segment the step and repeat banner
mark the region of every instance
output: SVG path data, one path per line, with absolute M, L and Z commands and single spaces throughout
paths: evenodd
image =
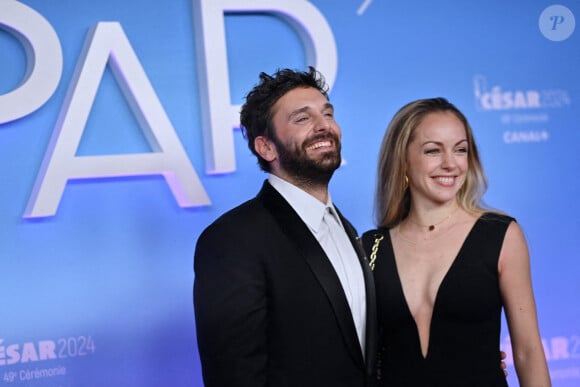
M 86 1 L 0 0 L 0 351 L 0 386 L 202 386 L 192 303 L 193 253 L 197 237 L 218 215 L 256 194 L 264 178 L 238 129 L 238 109 L 261 71 L 317 66 L 331 86 L 330 98 L 343 131 L 343 164 L 330 184 L 334 200 L 360 232 L 373 227 L 373 193 L 379 144 L 389 120 L 401 105 L 418 98 L 444 96 L 457 105 L 471 121 L 490 183 L 485 202 L 518 218 L 528 238 L 542 337 L 554 386 L 580 386 L 580 255 L 577 242 L 580 234 L 580 131 L 578 103 L 580 99 L 580 37 L 575 17 L 580 15 L 580 2 L 568 0 L 558 2 L 535 0 L 469 2 L 402 0 L 238 0 L 114 0 Z M 504 326 L 500 345 L 508 353 L 509 383 L 517 386 L 508 331 Z

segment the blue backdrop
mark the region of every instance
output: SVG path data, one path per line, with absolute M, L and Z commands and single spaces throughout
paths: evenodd
M 554 386 L 580 385 L 580 262 L 577 243 L 580 232 L 579 133 L 578 114 L 580 51 L 574 16 L 580 13 L 578 1 L 496 1 L 476 2 L 400 0 L 312 0 L 264 0 L 82 1 L 0 0 L 0 290 L 0 384 L 19 386 L 202 386 L 192 304 L 193 250 L 199 233 L 220 214 L 255 194 L 264 178 L 236 126 L 238 107 L 261 71 L 271 72 L 282 67 L 302 68 L 311 63 L 320 68 L 332 85 L 330 96 L 343 132 L 343 164 L 330 184 L 334 200 L 361 232 L 373 226 L 372 208 L 377 153 L 386 125 L 398 107 L 416 98 L 444 96 L 457 105 L 471 121 L 490 183 L 485 202 L 517 217 L 529 240 L 541 331 Z M 510 354 L 508 331 L 502 329 L 502 348 Z M 518 385 L 510 358 L 510 384 Z

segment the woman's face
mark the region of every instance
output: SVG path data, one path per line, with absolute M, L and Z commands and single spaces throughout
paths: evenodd
M 468 167 L 468 143 L 465 128 L 461 121 L 452 112 L 434 112 L 426 115 L 415 130 L 413 139 L 409 144 L 407 150 L 407 173 L 411 195 L 413 201 L 421 201 L 435 205 L 443 204 L 456 199 L 457 194 L 465 180 Z

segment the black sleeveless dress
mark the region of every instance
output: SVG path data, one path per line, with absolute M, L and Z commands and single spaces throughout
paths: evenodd
M 499 256 L 507 228 L 513 218 L 499 214 L 486 213 L 479 218 L 469 233 L 454 261 L 442 281 L 435 300 L 431 324 L 427 357 L 423 357 L 416 325 L 406 302 L 395 262 L 392 244 L 388 229 L 368 230 L 363 236 L 363 244 L 369 258 L 378 235 L 385 238 L 379 243 L 373 272 L 375 278 L 379 324 L 381 332 L 380 355 L 378 370 L 380 377 L 379 386 L 448 387 L 452 386 L 471 387 L 507 386 L 506 379 L 500 367 L 500 336 L 502 301 L 500 295 L 497 269 Z

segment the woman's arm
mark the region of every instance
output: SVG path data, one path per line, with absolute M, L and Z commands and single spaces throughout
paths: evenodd
M 542 386 L 551 386 L 549 374 L 539 331 L 535 301 L 533 293 L 530 269 L 530 262 L 527 244 L 521 228 L 516 222 L 512 222 L 508 228 L 503 244 L 498 265 L 500 288 L 504 304 L 511 340 L 515 367 L 519 382 L 521 387 Z

